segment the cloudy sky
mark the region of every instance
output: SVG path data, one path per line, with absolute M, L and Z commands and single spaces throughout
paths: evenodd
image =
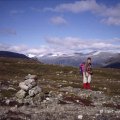
M 27 54 L 31 54 L 40 55 L 50 53 L 55 53 L 59 54 L 66 53 L 68 54 L 76 52 L 84 52 L 84 53 L 97 50 L 101 51 L 105 51 L 120 52 L 120 0 L 0 0 L 0 50 L 5 50 L 23 53 Z

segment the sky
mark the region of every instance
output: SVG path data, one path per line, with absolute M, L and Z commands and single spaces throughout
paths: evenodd
M 11 51 L 20 53 L 27 54 L 41 55 L 50 53 L 59 54 L 84 53 L 95 51 L 116 52 L 120 52 L 120 0 L 0 0 L 0 51 Z

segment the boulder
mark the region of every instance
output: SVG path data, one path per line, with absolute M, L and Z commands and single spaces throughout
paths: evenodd
M 19 86 L 22 90 L 28 91 L 29 90 L 37 85 L 36 81 L 33 79 L 27 79 L 29 80 L 25 80 L 25 81 L 20 83 Z
M 31 89 L 30 89 L 28 93 L 30 97 L 31 97 L 37 94 L 42 91 L 40 87 L 38 86 L 35 87 Z
M 16 93 L 16 97 L 20 99 L 24 98 L 26 96 L 26 92 L 25 91 L 21 89 L 22 90 L 20 90 Z
M 36 82 L 34 79 L 28 79 L 24 81 L 25 85 L 29 86 L 30 89 L 38 84 Z
M 25 82 L 21 82 L 20 84 L 19 82 L 19 86 L 21 89 L 22 90 L 28 91 L 29 88 L 30 87 L 26 85 Z
M 38 93 L 36 96 L 35 94 L 35 98 L 34 96 L 33 99 L 34 104 L 39 105 L 40 105 L 42 100 L 45 99 L 44 93 L 42 92 Z

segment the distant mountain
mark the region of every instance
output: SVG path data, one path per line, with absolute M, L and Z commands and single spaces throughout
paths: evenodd
M 26 56 L 26 55 L 13 52 L 7 51 L 0 51 L 0 57 L 4 57 L 15 58 L 19 58 L 28 59 L 30 58 Z
M 52 64 L 66 65 L 69 66 L 80 66 L 78 65 L 87 59 L 87 57 L 91 57 L 92 59 L 93 67 L 107 67 L 120 68 L 119 66 L 120 62 L 119 64 L 120 58 L 120 53 L 115 53 L 105 52 L 93 51 L 95 52 L 91 52 L 86 54 L 80 53 L 76 53 L 69 55 L 65 54 L 61 55 L 57 55 L 52 53 L 45 55 L 40 56 L 40 58 L 38 55 L 38 59 L 43 62 L 45 63 Z
M 106 63 L 105 67 L 108 68 L 119 68 L 120 70 L 120 53 L 118 56 L 114 57 L 112 57 L 106 61 Z
M 105 66 L 105 68 L 116 68 L 120 69 L 120 62 L 115 62 L 117 63 L 112 63 Z

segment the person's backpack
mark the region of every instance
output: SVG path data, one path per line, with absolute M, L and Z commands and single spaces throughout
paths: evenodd
M 80 69 L 80 74 L 82 74 L 82 76 L 85 68 L 85 63 L 83 63 L 79 65 L 81 66 L 79 67 Z

